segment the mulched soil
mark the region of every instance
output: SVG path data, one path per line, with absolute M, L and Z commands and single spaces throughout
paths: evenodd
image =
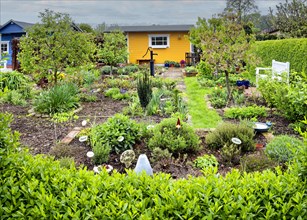
M 11 125 L 12 130 L 20 131 L 20 140 L 23 146 L 27 146 L 32 154 L 48 154 L 52 148 L 60 141 L 75 127 L 81 127 L 81 122 L 85 119 L 89 120 L 88 125 L 106 122 L 108 117 L 120 112 L 128 104 L 122 101 L 115 101 L 100 94 L 96 102 L 88 102 L 82 103 L 82 110 L 77 113 L 79 119 L 60 124 L 53 123 L 49 118 L 43 117 L 29 116 L 28 110 L 32 107 L 27 107 L 15 106 L 7 104 L 0 105 L 0 112 L 8 112 L 14 114 L 14 119 Z M 203 149 L 196 154 L 189 154 L 186 160 L 182 154 L 180 158 L 171 158 L 159 161 L 152 164 L 154 172 L 162 172 L 169 173 L 174 178 L 181 178 L 189 175 L 198 176 L 202 173 L 193 167 L 191 161 L 201 155 L 208 153 L 212 153 L 221 161 L 219 152 L 209 150 L 206 146 L 205 139 L 206 131 L 197 131 L 202 143 Z M 90 158 L 86 158 L 86 152 L 92 149 L 87 144 L 79 142 L 76 137 L 68 146 L 72 149 L 74 159 L 77 166 L 83 164 L 91 171 L 94 165 Z M 268 121 L 273 122 L 273 131 L 274 135 L 283 134 L 294 134 L 293 130 L 288 127 L 290 122 L 275 114 L 270 114 L 268 117 L 259 119 L 263 122 Z M 120 172 L 125 172 L 125 167 L 119 162 L 119 155 L 112 154 L 108 163 Z M 150 159 L 150 152 L 146 147 L 146 143 L 140 142 L 135 147 L 135 151 L 137 156 L 142 153 L 146 153 Z M 164 118 L 159 116 L 147 117 L 136 117 L 135 120 L 140 121 L 159 122 Z M 220 163 L 219 169 L 219 173 L 223 175 L 233 168 L 226 164 Z M 261 134 L 256 134 L 255 141 L 258 143 L 266 144 L 266 138 Z M 130 166 L 134 168 L 136 161 Z

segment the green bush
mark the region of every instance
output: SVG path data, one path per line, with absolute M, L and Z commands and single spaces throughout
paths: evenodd
M 111 97 L 113 99 L 117 100 L 121 100 L 130 98 L 130 96 L 126 90 L 122 90 L 118 88 L 111 88 L 109 89 L 104 93 L 106 97 Z
M 234 170 L 225 176 L 208 175 L 204 177 L 181 179 L 174 182 L 168 175 L 161 173 L 153 176 L 139 175 L 129 170 L 127 175 L 114 172 L 111 176 L 104 170 L 98 175 L 94 175 L 93 172 L 75 168 L 63 169 L 59 162 L 42 155 L 33 156 L 24 151 L 19 152 L 14 150 L 16 141 L 16 137 L 12 139 L 12 135 L 8 125 L 9 117 L 0 117 L 0 163 L 1 167 L 0 172 L 0 202 L 1 206 L 0 215 L 2 219 L 182 219 L 201 219 L 205 217 L 212 219 L 307 219 L 307 199 L 306 182 L 301 180 L 292 170 L 282 172 L 281 170 L 258 172 L 246 174 Z M 11 152 L 5 151 L 6 147 L 11 148 Z
M 302 58 L 306 57 L 307 45 L 307 39 L 305 38 L 297 39 L 292 39 L 272 40 L 266 41 L 256 42 L 252 47 L 250 51 L 252 53 L 257 57 L 259 57 L 262 61 L 262 63 L 258 65 L 264 67 L 266 66 L 271 67 L 273 59 L 282 62 L 290 62 L 290 68 L 300 72 L 305 71 L 303 72 L 307 73 L 307 60 Z
M 163 120 L 157 125 L 153 129 L 153 136 L 149 139 L 148 146 L 150 149 L 159 148 L 164 149 L 168 149 L 172 153 L 179 153 L 191 151 L 196 151 L 200 149 L 200 142 L 199 138 L 196 134 L 191 126 L 184 122 L 182 122 L 180 127 L 176 127 L 178 118 L 169 118 Z
M 36 98 L 35 96 L 34 107 L 35 111 L 39 112 L 40 113 L 52 114 L 60 112 L 66 112 L 79 106 L 78 87 L 74 84 L 68 83 L 64 83 L 66 84 L 62 84 L 56 85 L 49 90 L 41 92 Z
M 226 106 L 227 104 L 227 93 L 226 89 L 225 89 L 220 86 L 221 87 L 215 87 L 215 88 L 210 95 L 210 99 L 211 105 L 215 108 L 222 108 Z
M 286 162 L 291 161 L 299 149 L 300 146 L 301 148 L 304 144 L 302 141 L 296 138 L 289 136 L 285 135 L 275 136 L 274 138 L 271 142 L 266 145 L 265 152 L 270 158 L 275 160 L 279 162 Z
M 30 78 L 23 74 L 15 71 L 11 71 L 13 72 L 0 72 L 0 97 L 2 97 L 3 101 L 17 105 L 22 105 L 26 104 L 25 99 L 30 98 L 32 95 L 31 91 L 32 91 Z
M 25 106 L 27 103 L 25 99 L 24 98 L 23 94 L 21 93 L 17 90 L 9 90 L 5 88 L 3 92 L 1 90 L 0 93 L 0 103 L 9 103 L 14 105 L 18 105 Z
M 75 165 L 74 158 L 72 157 L 63 157 L 59 159 L 60 167 L 70 169 L 73 167 L 75 167 Z
M 292 121 L 297 121 L 303 119 L 307 114 L 307 102 L 306 104 L 307 96 L 307 83 L 302 78 L 301 80 L 288 84 L 275 81 L 263 81 L 259 83 L 259 90 L 267 103 L 268 103 L 270 107 L 276 107 L 280 113 L 288 119 Z
M 202 78 L 211 79 L 213 78 L 213 71 L 211 67 L 208 63 L 204 61 L 200 61 L 197 65 L 196 69 L 197 69 L 198 74 L 197 75 L 198 78 Z
M 264 153 L 260 152 L 256 154 L 244 155 L 240 160 L 240 170 L 244 172 L 250 172 L 263 171 L 267 169 L 274 170 L 274 168 L 278 166 L 278 163 L 273 160 L 269 159 Z
M 107 75 L 111 73 L 111 66 L 104 66 L 101 68 L 101 72 L 103 75 Z M 115 74 L 118 72 L 118 68 L 116 67 L 112 67 L 112 71 L 114 75 Z
M 253 106 L 243 107 L 233 107 L 225 109 L 224 113 L 224 117 L 229 118 L 234 118 L 249 119 L 254 117 L 258 118 L 257 117 L 265 116 L 267 115 L 266 108 L 262 106 L 258 106 L 254 105 Z
M 122 74 L 129 75 L 130 73 L 134 73 L 138 71 L 139 71 L 139 67 L 136 65 L 129 65 L 122 68 Z
M 117 78 L 108 78 L 104 80 L 104 83 L 107 88 L 117 88 L 129 90 L 128 89 L 136 88 L 136 86 L 134 82 L 129 80 L 129 79 L 123 77 L 119 77 Z
M 217 126 L 217 127 L 214 131 L 210 132 L 206 137 L 206 142 L 210 148 L 216 149 L 220 149 L 225 146 L 229 146 L 233 144 L 231 139 L 235 137 L 240 139 L 242 143 L 239 146 L 243 153 L 244 152 L 250 151 L 254 150 L 254 143 L 253 139 L 254 135 L 254 129 L 246 123 L 241 122 L 240 124 L 236 124 L 225 122 L 224 122 Z
M 225 163 L 233 165 L 237 165 L 239 162 L 241 154 L 241 147 L 236 144 L 232 143 L 229 145 L 225 144 L 221 149 L 221 155 L 222 159 Z
M 218 162 L 215 156 L 211 154 L 212 155 L 206 155 L 208 154 L 201 156 L 196 158 L 193 162 L 195 167 L 200 168 L 198 169 L 203 169 L 207 167 L 213 166 L 218 167 Z
M 90 138 L 91 146 L 95 155 L 96 161 L 101 161 L 106 163 L 108 155 L 111 151 L 118 153 L 122 152 L 129 149 L 132 149 L 134 144 L 139 140 L 140 136 L 140 126 L 136 122 L 121 114 L 117 114 L 110 118 L 104 123 L 94 126 L 91 130 Z M 100 159 L 101 156 L 104 159 Z

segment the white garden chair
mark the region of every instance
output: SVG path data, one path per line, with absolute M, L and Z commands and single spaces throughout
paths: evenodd
M 282 77 L 285 73 L 287 83 L 289 83 L 290 67 L 290 63 L 288 62 L 281 62 L 273 60 L 272 61 L 272 66 L 271 68 L 267 68 L 257 67 L 256 70 L 256 87 L 258 87 L 258 80 L 260 79 L 264 79 L 269 76 L 267 75 L 269 74 L 260 74 L 260 71 L 263 70 L 271 70 L 272 78 L 273 80 L 276 79 L 280 81 L 282 80 Z

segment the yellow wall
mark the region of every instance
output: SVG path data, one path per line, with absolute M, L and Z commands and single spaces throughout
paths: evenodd
M 159 55 L 154 56 L 155 64 L 164 64 L 164 60 L 169 60 L 179 62 L 182 60 L 185 60 L 185 53 L 190 51 L 190 43 L 188 39 L 188 32 L 143 32 L 141 33 L 128 33 L 128 41 L 129 59 L 129 63 L 137 63 L 137 59 L 150 59 L 150 52 L 143 58 L 142 58 L 146 51 L 149 46 L 149 39 L 148 35 L 153 34 L 170 34 L 170 48 L 153 48 L 153 52 Z

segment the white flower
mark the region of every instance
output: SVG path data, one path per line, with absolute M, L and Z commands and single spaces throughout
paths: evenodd
M 105 165 L 106 170 L 109 174 L 113 169 L 114 168 L 110 165 Z
M 86 126 L 87 122 L 86 120 L 83 120 L 81 124 L 82 126 Z
M 86 155 L 88 156 L 86 157 L 92 158 L 94 156 L 94 152 L 90 151 L 89 152 L 88 151 Z
M 120 142 L 122 142 L 124 139 L 124 137 L 122 136 L 120 136 L 116 139 Z
M 96 166 L 95 165 L 93 169 L 94 173 L 98 173 L 99 174 L 100 173 L 99 169 L 100 168 Z
M 243 142 L 238 138 L 235 137 L 230 140 L 235 144 L 239 145 Z
M 87 140 L 88 138 L 88 136 L 81 136 L 79 139 L 80 142 L 83 142 Z
M 154 128 L 154 125 L 148 125 L 147 128 L 147 130 Z

